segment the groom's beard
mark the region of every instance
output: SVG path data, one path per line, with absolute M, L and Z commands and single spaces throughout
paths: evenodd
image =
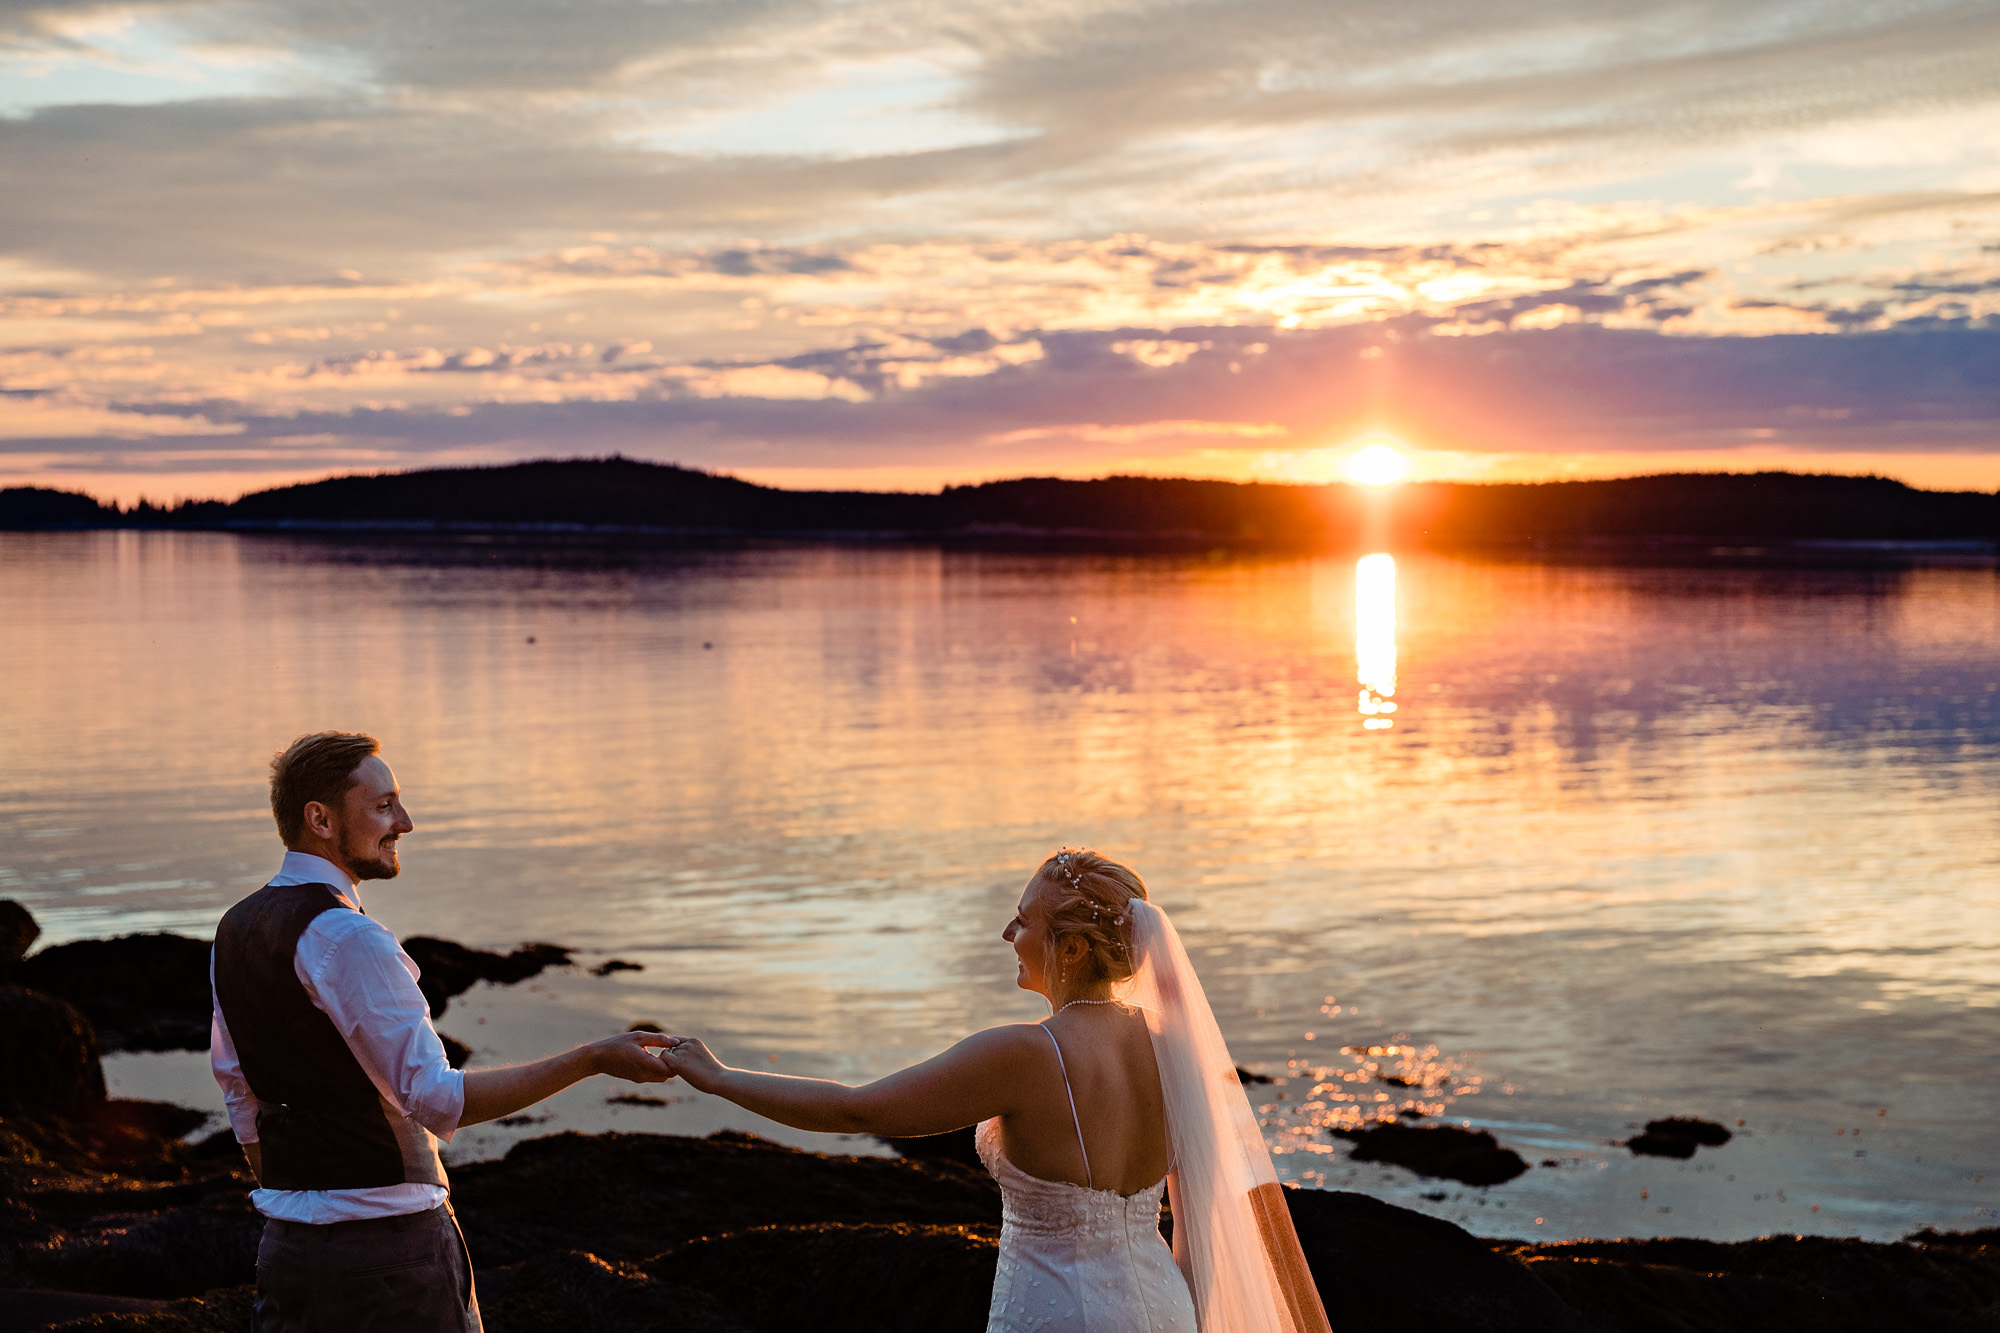
M 342 853 L 350 870 L 358 880 L 394 879 L 401 871 L 396 844 L 399 835 L 393 834 L 374 842 L 368 842 L 358 838 L 343 839 Z

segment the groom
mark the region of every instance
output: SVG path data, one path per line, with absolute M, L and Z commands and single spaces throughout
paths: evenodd
M 226 912 L 218 927 L 212 957 L 213 1014 L 211 1060 L 237 1138 L 258 1181 L 250 1199 L 266 1220 L 257 1260 L 256 1333 L 378 1329 L 430 1333 L 477 1333 L 481 1326 L 467 1251 L 451 1208 L 437 1145 L 461 1127 L 509 1115 L 596 1073 L 647 1083 L 672 1077 L 648 1046 L 662 1040 L 651 1033 L 621 1034 L 528 1064 L 462 1073 L 450 1068 L 417 983 L 418 969 L 386 927 L 364 913 L 357 885 L 399 874 L 397 841 L 414 827 L 375 739 L 362 734 L 324 732 L 300 737 L 271 762 L 271 803 L 287 851 L 277 876 Z

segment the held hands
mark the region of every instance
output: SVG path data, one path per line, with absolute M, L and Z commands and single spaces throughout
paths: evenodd
M 658 1037 L 664 1044 L 659 1057 L 671 1074 L 680 1076 L 692 1087 L 704 1092 L 713 1092 L 727 1070 L 698 1038 L 674 1036 Z
M 636 1083 L 657 1083 L 671 1080 L 677 1072 L 666 1064 L 654 1048 L 664 1047 L 676 1039 L 648 1031 L 631 1031 L 600 1040 L 588 1048 L 596 1071 Z

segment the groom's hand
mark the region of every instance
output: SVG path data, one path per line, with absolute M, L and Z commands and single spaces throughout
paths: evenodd
M 654 1049 L 666 1045 L 669 1039 L 659 1033 L 636 1031 L 623 1033 L 592 1044 L 591 1049 L 597 1072 L 639 1083 L 656 1083 L 670 1080 L 676 1075 L 660 1058 Z
M 671 1036 L 662 1039 L 665 1045 L 660 1057 L 671 1072 L 679 1075 L 692 1087 L 705 1092 L 713 1092 L 727 1069 L 698 1038 Z

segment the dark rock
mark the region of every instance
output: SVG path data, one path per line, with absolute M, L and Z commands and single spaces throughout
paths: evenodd
M 1523 1265 L 1453 1225 L 1349 1191 L 1285 1190 L 1298 1236 L 1335 1333 L 1354 1333 L 1385 1328 L 1447 1328 L 1463 1333 L 1596 1333 Z
M 1733 1136 L 1730 1130 L 1716 1123 L 1689 1117 L 1675 1117 L 1647 1122 L 1643 1134 L 1626 1141 L 1625 1145 L 1635 1154 L 1684 1159 L 1691 1158 L 1699 1146 L 1718 1147 L 1728 1143 Z
M 1692 1158 L 1699 1146 L 1694 1139 L 1679 1135 L 1646 1133 L 1622 1142 L 1633 1154 L 1680 1159 Z
M 925 1225 L 998 1225 L 999 1193 L 989 1178 L 948 1164 L 816 1154 L 787 1148 L 745 1134 L 726 1132 L 703 1139 L 651 1134 L 558 1134 L 517 1143 L 502 1160 L 458 1166 L 452 1172 L 454 1202 L 477 1265 L 491 1268 L 563 1249 L 584 1250 L 614 1261 L 639 1262 L 687 1240 L 774 1225 L 898 1223 Z
M 82 1115 L 103 1104 L 106 1094 L 96 1037 L 91 1024 L 77 1008 L 55 996 L 17 986 L 0 986 L 0 1114 L 42 1113 L 67 1116 Z
M 1701 1146 L 1718 1147 L 1729 1143 L 1733 1136 L 1732 1132 L 1721 1124 L 1690 1117 L 1673 1117 L 1648 1122 L 1645 1127 L 1648 1133 L 1659 1134 L 1676 1134 L 1691 1138 Z
M 1246 1086 L 1271 1084 L 1273 1080 L 1271 1076 L 1251 1071 L 1241 1066 L 1236 1066 L 1235 1071 L 1240 1083 Z
M 156 933 L 75 942 L 46 949 L 27 958 L 15 971 L 15 980 L 70 1001 L 94 1024 L 103 1051 L 206 1050 L 213 1007 L 209 982 L 210 943 L 172 934 Z M 435 1018 L 444 1012 L 448 1000 L 481 980 L 510 985 L 571 961 L 568 949 L 550 944 L 528 944 L 504 956 L 429 937 L 415 937 L 402 943 L 422 972 L 419 984 Z
M 593 976 L 604 977 L 620 971 L 644 971 L 643 965 L 625 960 L 619 959 L 611 959 L 589 970 Z
M 655 1022 L 641 1020 L 628 1025 L 627 1031 L 635 1032 L 639 1031 L 664 1034 L 666 1030 Z
M 102 1314 L 143 1314 L 165 1310 L 169 1304 L 163 1301 L 85 1293 L 15 1289 L 0 1291 L 0 1333 L 26 1333 Z
M 1644 1133 L 1624 1142 L 1634 1154 L 1683 1159 L 1691 1158 L 1699 1146 L 1718 1147 L 1728 1143 L 1733 1136 L 1730 1130 L 1720 1124 L 1690 1117 L 1675 1117 L 1647 1122 Z
M 651 1107 L 663 1107 L 670 1104 L 668 1099 L 656 1096 L 640 1094 L 619 1094 L 605 1098 L 606 1104 Z
M 485 1320 L 494 1333 L 683 1330 L 687 1333 L 787 1333 L 798 1328 L 980 1331 L 993 1273 L 998 1201 L 992 1182 L 951 1163 L 807 1154 L 736 1133 L 699 1140 L 656 1135 L 564 1135 L 518 1144 L 505 1160 L 456 1168 L 454 1194 L 476 1262 Z M 1287 1189 L 1287 1201 L 1335 1330 L 1441 1326 L 1471 1333 L 1768 1333 L 1993 1330 L 2000 1307 L 2000 1232 L 1918 1236 L 1898 1245 L 1792 1236 L 1729 1244 L 1681 1240 L 1525 1244 L 1477 1241 L 1457 1227 L 1355 1193 Z M 95 1314 L 84 1327 L 150 1333 L 218 1333 L 245 1329 L 258 1220 L 247 1206 L 245 1174 L 216 1167 L 236 1155 L 226 1130 L 194 1146 L 171 1137 L 195 1112 L 108 1102 L 134 1150 L 154 1134 L 156 1182 L 113 1171 L 76 1123 L 0 1120 L 0 1286 L 164 1298 L 212 1288 L 203 1299 L 148 1312 Z
M 454 1069 L 462 1069 L 472 1053 L 471 1047 L 442 1032 L 437 1034 L 443 1046 L 449 1066 Z
M 657 1280 L 637 1267 L 571 1249 L 536 1256 L 514 1265 L 475 1274 L 483 1324 L 494 1333 L 676 1333 L 758 1333 L 730 1316 L 708 1292 Z
M 1527 1169 L 1527 1163 L 1512 1150 L 1500 1147 L 1490 1133 L 1451 1126 L 1414 1127 L 1391 1123 L 1356 1129 L 1336 1129 L 1335 1134 L 1355 1141 L 1351 1159 L 1358 1161 L 1381 1161 L 1409 1168 L 1421 1176 L 1452 1179 L 1469 1185 L 1490 1186 L 1514 1179 Z
M 1955 1246 L 1976 1248 L 1990 1247 L 2000 1254 L 2000 1227 L 1961 1233 L 1941 1233 L 1927 1227 L 1905 1238 L 1905 1243 L 1917 1245 L 1950 1247 Z
M 645 1271 L 673 1288 L 706 1291 L 753 1328 L 770 1331 L 811 1329 L 824 1333 L 980 1333 L 986 1326 L 997 1258 L 997 1228 L 900 1224 L 822 1224 L 763 1228 L 693 1241 L 645 1263 Z
M 983 1174 L 984 1167 L 977 1154 L 974 1127 L 965 1128 L 941 1134 L 918 1137 L 877 1136 L 878 1140 L 906 1159 L 930 1162 L 950 1162 Z
M 480 980 L 501 984 L 514 984 L 534 976 L 549 967 L 570 964 L 570 950 L 547 943 L 529 943 L 506 955 L 469 948 L 454 942 L 428 937 L 413 937 L 401 942 L 404 950 L 418 965 L 421 973 L 419 986 L 435 1019 L 445 1012 L 450 997 L 463 993 Z
M 106 1101 L 77 1119 L 78 1128 L 89 1138 L 101 1166 L 145 1179 L 178 1180 L 185 1174 L 180 1156 L 166 1149 L 209 1121 L 209 1113 L 169 1103 L 120 1099 Z
M 44 949 L 23 961 L 17 974 L 22 984 L 65 998 L 92 1021 L 103 1052 L 207 1049 L 212 1005 L 209 984 L 209 942 L 166 933 L 146 933 L 101 940 L 83 940 Z
M 26 908 L 14 900 L 0 900 L 0 969 L 6 969 L 19 962 L 40 934 L 40 927 Z
M 255 1295 L 254 1285 L 244 1285 L 211 1291 L 200 1297 L 171 1301 L 141 1301 L 130 1298 L 88 1298 L 100 1300 L 120 1300 L 123 1307 L 151 1308 L 146 1312 L 101 1313 L 54 1326 L 63 1333 L 250 1333 Z M 21 1327 L 40 1328 L 44 1325 L 28 1324 Z
M 110 1100 L 78 1116 L 23 1115 L 0 1120 L 0 1286 L 161 1298 L 190 1295 L 243 1281 L 250 1272 L 259 1222 L 247 1203 L 248 1173 L 226 1129 L 227 1149 L 216 1151 L 213 1138 L 193 1146 L 181 1137 L 209 1118 L 205 1113 L 162 1103 Z
M 1731 1244 L 1687 1239 L 1567 1242 L 1535 1246 L 1498 1246 L 1518 1258 L 1577 1311 L 1611 1333 L 1730 1333 L 1744 1329 L 1783 1333 L 1869 1333 L 1885 1329 L 1910 1329 L 1933 1333 L 1971 1333 L 2000 1326 L 2000 1249 L 1986 1243 L 1954 1244 L 1956 1236 L 1925 1244 L 1884 1244 L 1810 1236 L 1778 1236 Z
M 223 1162 L 233 1166 L 241 1156 L 241 1147 L 236 1140 L 233 1128 L 226 1123 L 222 1128 L 189 1145 L 190 1160 L 202 1163 Z
M 235 1285 L 254 1274 L 256 1249 L 263 1221 L 250 1207 L 245 1194 L 233 1190 L 191 1206 L 163 1208 L 142 1214 L 102 1213 L 78 1234 L 67 1235 L 30 1265 L 38 1286 L 148 1297 L 195 1296 L 219 1287 Z

